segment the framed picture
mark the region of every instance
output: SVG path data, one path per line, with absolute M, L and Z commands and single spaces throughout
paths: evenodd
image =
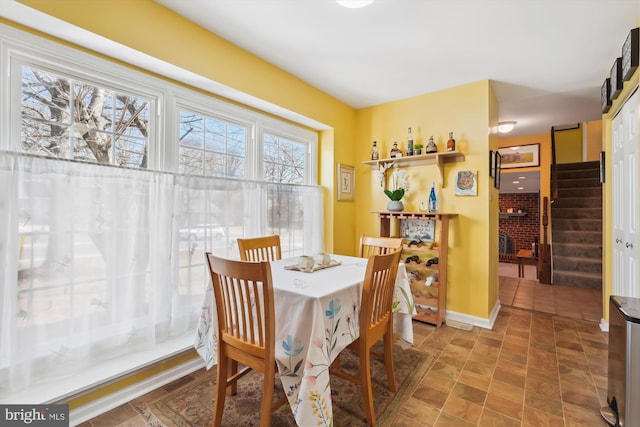
M 340 201 L 353 201 L 355 198 L 355 171 L 353 166 L 337 163 L 338 194 L 336 198 Z
M 477 172 L 470 171 L 466 170 L 467 171 L 458 171 L 456 176 L 455 189 L 455 194 L 458 196 L 477 196 Z
M 496 189 L 500 189 L 501 169 L 502 157 L 498 150 L 495 152 L 494 167 L 494 186 Z
M 495 177 L 494 170 L 494 163 L 495 159 L 494 156 L 494 152 L 493 150 L 489 150 L 489 176 L 490 178 L 494 178 Z
M 409 240 L 420 240 L 424 242 L 432 243 L 435 239 L 435 220 L 425 220 L 405 219 L 400 220 L 400 227 L 402 238 Z
M 511 168 L 532 167 L 539 166 L 539 156 L 540 144 L 531 144 L 529 145 L 517 146 L 498 149 L 501 159 L 501 163 L 500 167 L 507 169 Z

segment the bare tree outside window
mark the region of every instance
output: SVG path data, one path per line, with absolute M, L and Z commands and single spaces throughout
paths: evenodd
M 149 117 L 149 101 L 124 94 L 27 66 L 22 66 L 21 139 L 22 151 L 29 153 L 52 157 L 138 168 L 147 168 L 147 159 Z
M 246 155 L 248 128 L 213 117 L 208 117 L 188 111 L 180 111 L 179 138 L 180 142 L 179 163 L 180 172 L 185 174 L 239 178 L 245 178 Z
M 298 142 L 271 134 L 264 134 L 264 180 L 269 182 L 297 184 L 304 184 L 305 180 L 305 164 L 307 147 L 306 144 Z

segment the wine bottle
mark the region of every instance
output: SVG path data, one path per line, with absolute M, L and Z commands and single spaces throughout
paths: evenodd
M 432 186 L 429 197 L 429 212 L 433 212 L 437 211 L 437 202 L 435 190 L 435 184 L 436 183 L 432 182 Z
M 447 142 L 447 151 L 449 152 L 454 151 L 456 150 L 455 145 L 455 140 L 453 137 L 453 132 L 450 132 L 449 134 L 449 138 Z
M 426 153 L 436 153 L 437 151 L 437 145 L 435 144 L 433 136 L 430 136 L 428 144 L 426 148 Z
M 407 148 L 407 156 L 412 156 L 414 153 L 413 144 L 414 146 L 414 141 L 413 136 L 411 131 L 411 127 L 408 128 Z
M 393 146 L 390 152 L 390 157 L 393 158 L 398 158 L 402 157 L 402 153 L 400 149 L 399 150 L 397 141 L 394 141 Z
M 377 141 L 373 141 L 373 144 L 371 154 L 371 160 L 378 160 L 379 158 L 379 154 L 377 148 Z

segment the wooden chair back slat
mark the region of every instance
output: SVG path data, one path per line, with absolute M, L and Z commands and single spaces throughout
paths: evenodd
M 280 239 L 279 235 L 270 235 L 261 237 L 238 239 L 237 240 L 241 260 L 246 261 L 252 261 L 256 262 L 261 261 L 272 261 L 282 259 Z
M 360 241 L 359 256 L 363 258 L 368 258 L 373 255 L 386 254 L 394 251 L 402 247 L 402 238 L 374 237 L 362 235 Z

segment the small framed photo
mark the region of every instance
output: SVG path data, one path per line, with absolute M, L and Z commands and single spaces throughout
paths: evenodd
M 477 196 L 477 172 L 471 171 L 465 170 L 467 171 L 458 171 L 456 176 L 455 189 L 455 194 L 458 196 Z
M 355 171 L 353 166 L 337 163 L 337 172 L 338 188 L 337 199 L 340 201 L 355 201 Z
M 527 145 L 502 148 L 498 150 L 501 157 L 501 168 L 510 168 L 533 167 L 539 166 L 539 158 L 540 144 L 531 144 Z

